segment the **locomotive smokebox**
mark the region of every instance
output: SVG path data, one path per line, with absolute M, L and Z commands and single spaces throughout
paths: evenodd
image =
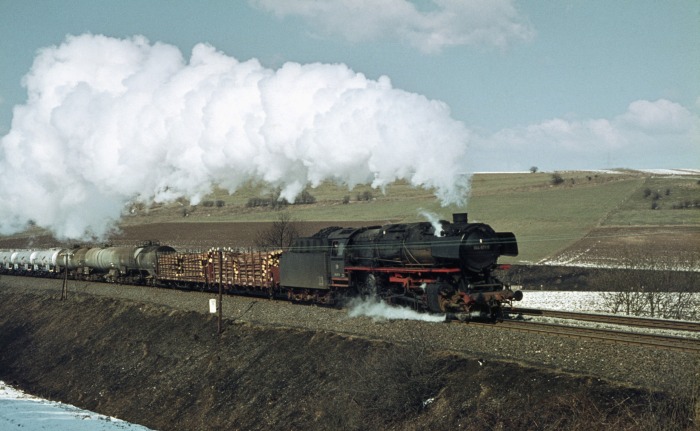
M 454 213 L 453 216 L 453 223 L 468 223 L 468 213 Z

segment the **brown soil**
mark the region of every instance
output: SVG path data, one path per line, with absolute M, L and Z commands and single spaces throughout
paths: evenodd
M 698 268 L 700 264 L 700 226 L 657 226 L 653 227 L 601 227 L 593 230 L 585 237 L 549 260 L 565 265 L 593 265 L 601 266 L 620 265 L 629 267 L 641 264 L 646 265 L 653 269 L 665 269 L 677 267 L 689 267 Z
M 594 377 L 565 374 L 533 367 L 428 349 L 419 340 L 410 344 L 397 344 L 357 336 L 224 321 L 223 334 L 217 336 L 215 317 L 140 302 L 74 293 L 68 301 L 59 301 L 57 296 L 4 289 L 0 294 L 0 378 L 32 393 L 162 430 L 219 430 L 400 429 L 404 430 L 563 429 L 693 429 L 693 403 L 687 398 L 612 384 Z

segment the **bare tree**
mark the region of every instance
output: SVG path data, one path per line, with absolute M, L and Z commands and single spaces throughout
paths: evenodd
M 552 174 L 551 179 L 551 183 L 554 185 L 559 185 L 565 182 L 565 181 L 561 175 L 557 172 L 556 172 Z
M 655 259 L 632 259 L 629 250 L 621 258 L 622 268 L 612 272 L 606 284 L 612 291 L 602 293 L 605 308 L 612 313 L 620 313 L 629 315 L 679 319 L 698 319 L 700 315 L 700 299 L 692 286 L 697 286 L 699 273 L 691 269 L 697 267 L 697 263 L 688 261 L 680 256 L 666 256 L 665 260 Z M 680 270 L 685 264 L 689 264 L 689 270 Z
M 289 212 L 285 211 L 279 213 L 277 220 L 271 223 L 270 227 L 257 233 L 255 243 L 257 247 L 263 248 L 288 249 L 292 244 L 295 239 L 299 237 L 298 223 Z

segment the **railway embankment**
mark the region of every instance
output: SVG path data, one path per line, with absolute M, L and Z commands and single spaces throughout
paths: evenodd
M 636 347 L 520 333 L 482 325 L 375 320 L 367 317 L 349 318 L 347 311 L 296 305 L 252 298 L 224 298 L 223 333 L 217 334 L 217 319 L 207 311 L 210 294 L 127 286 L 70 282 L 68 300 L 60 301 L 61 281 L 2 276 L 0 280 L 0 379 L 41 396 L 163 430 L 268 429 L 529 429 L 546 428 L 591 429 L 692 429 L 700 418 L 697 401 L 698 357 L 676 352 L 655 352 Z

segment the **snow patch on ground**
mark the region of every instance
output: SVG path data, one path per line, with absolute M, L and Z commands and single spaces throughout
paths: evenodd
M 605 304 L 603 296 L 605 292 L 587 291 L 578 291 L 574 292 L 562 291 L 523 291 L 523 298 L 521 301 L 514 303 L 516 308 L 530 308 L 556 310 L 587 313 L 592 313 L 611 314 L 609 309 Z M 691 299 L 700 302 L 700 293 L 693 293 Z
M 642 172 L 649 173 L 657 175 L 700 175 L 700 169 L 643 169 L 638 171 Z
M 604 269 L 627 269 L 656 271 L 660 270 L 658 262 L 652 262 L 647 264 L 641 263 L 636 265 L 632 265 L 622 262 L 611 257 L 600 257 L 596 256 L 597 261 L 590 261 L 578 260 L 585 253 L 577 253 L 575 254 L 563 254 L 551 259 L 547 258 L 537 262 L 536 265 L 555 266 L 563 266 L 583 268 Z M 687 264 L 669 265 L 663 267 L 663 270 L 683 272 L 700 272 L 700 267 L 694 266 L 692 262 L 688 262 Z M 603 263 L 607 260 L 610 263 Z
M 523 299 L 519 302 L 515 303 L 518 308 L 532 308 L 558 310 L 577 312 L 597 312 L 601 313 L 606 312 L 601 292 L 591 292 L 593 291 L 579 292 L 549 291 L 523 291 Z
M 557 310 L 586 313 L 611 314 L 606 308 L 603 302 L 602 292 L 593 292 L 589 291 L 583 292 L 543 291 L 523 291 L 523 300 L 515 304 L 516 308 L 527 308 Z M 685 331 L 664 330 L 652 328 L 639 328 L 620 325 L 603 324 L 595 322 L 573 321 L 565 319 L 537 316 L 525 316 L 526 320 L 563 325 L 586 327 L 602 329 L 609 329 L 643 333 L 652 333 L 696 339 L 700 339 L 700 333 L 692 333 Z M 700 301 L 700 292 L 696 296 Z
M 129 423 L 118 419 L 83 410 L 71 405 L 40 399 L 13 388 L 0 381 L 0 430 L 19 429 L 30 431 L 112 431 L 116 430 L 149 431 L 146 427 Z

